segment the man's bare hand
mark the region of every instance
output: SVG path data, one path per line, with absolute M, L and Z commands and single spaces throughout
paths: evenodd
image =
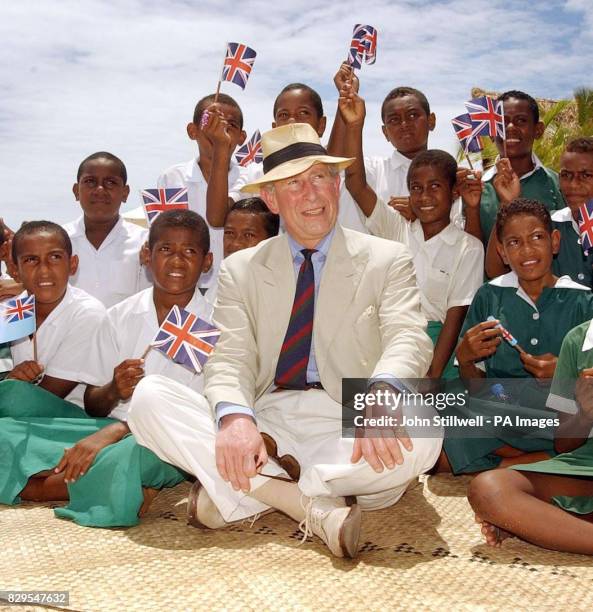
M 363 457 L 374 471 L 379 473 L 383 471 L 385 467 L 392 469 L 397 465 L 403 464 L 404 459 L 401 447 L 403 446 L 407 451 L 413 450 L 413 445 L 404 428 L 398 429 L 388 429 L 386 428 L 375 432 L 366 431 L 362 436 L 355 439 L 351 462 L 356 463 Z
M 223 417 L 221 423 L 221 428 L 216 437 L 215 449 L 216 453 L 216 464 L 219 473 L 224 480 L 232 485 L 233 489 L 247 492 L 251 489 L 249 479 L 255 477 L 259 469 L 267 463 L 268 458 L 264 441 L 255 424 L 249 416 L 240 414 L 233 414 Z

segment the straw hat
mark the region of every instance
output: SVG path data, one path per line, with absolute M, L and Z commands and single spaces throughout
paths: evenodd
M 307 170 L 316 163 L 334 164 L 341 171 L 353 162 L 355 158 L 346 158 L 329 156 L 320 142 L 319 136 L 309 124 L 293 123 L 276 128 L 264 133 L 262 137 L 263 163 L 264 175 L 259 179 L 243 186 L 241 191 L 251 193 L 259 193 L 261 187 L 265 184 L 295 176 Z

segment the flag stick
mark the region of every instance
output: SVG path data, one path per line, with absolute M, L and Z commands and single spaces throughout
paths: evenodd
M 219 77 L 215 94 L 214 103 L 217 103 L 220 91 L 222 76 L 224 69 L 227 54 L 228 50 L 228 40 L 225 45 L 225 49 L 224 52 L 222 65 L 221 69 L 219 73 Z
M 32 338 L 33 344 L 33 359 L 36 363 L 38 360 L 38 355 L 37 342 L 36 331 L 35 331 Z
M 464 149 L 464 155 L 467 161 L 472 172 L 474 171 L 474 168 L 469 155 L 469 152 Z
M 142 361 L 143 360 L 145 359 L 147 355 L 153 347 L 153 345 L 151 344 L 149 344 L 144 352 L 141 357 Z
M 506 139 L 506 135 L 505 133 L 505 137 L 503 140 L 503 154 L 506 159 L 507 157 L 507 152 Z

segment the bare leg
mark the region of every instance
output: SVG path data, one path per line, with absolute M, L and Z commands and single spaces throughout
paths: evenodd
M 573 515 L 551 504 L 551 498 L 555 496 L 593 496 L 593 479 L 562 476 L 502 469 L 481 473 L 470 484 L 468 494 L 469 501 L 476 514 L 482 521 L 498 527 L 534 544 L 549 549 L 584 554 L 593 554 L 593 524 L 589 518 Z M 487 536 L 487 541 L 492 544 L 492 539 Z
M 533 463 L 550 459 L 549 453 L 542 451 L 535 451 L 537 452 L 522 453 L 513 457 L 509 457 L 502 459 L 502 460 L 498 467 L 501 468 L 505 468 L 513 465 L 526 464 Z
M 432 474 L 443 473 L 452 473 L 452 469 L 446 454 L 444 450 L 441 450 L 438 459 L 436 463 L 433 467 L 428 473 L 432 475 Z
M 139 510 L 138 515 L 141 518 L 146 515 L 150 506 L 160 491 L 160 489 L 151 488 L 143 487 L 143 502 Z
M 48 501 L 65 501 L 69 500 L 69 495 L 66 483 L 64 481 L 64 473 L 52 474 L 46 477 L 33 477 L 29 479 L 26 485 L 20 494 L 22 500 L 43 502 Z

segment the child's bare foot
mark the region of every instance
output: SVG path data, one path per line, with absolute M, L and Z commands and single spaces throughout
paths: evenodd
M 503 541 L 508 538 L 515 537 L 510 533 L 482 519 L 477 515 L 475 515 L 475 521 L 481 525 L 481 531 L 485 538 L 488 545 L 495 547 L 500 547 Z
M 156 497 L 160 491 L 160 489 L 148 488 L 143 488 L 143 502 L 139 510 L 138 515 L 141 519 L 144 515 L 145 516 L 151 504 Z

